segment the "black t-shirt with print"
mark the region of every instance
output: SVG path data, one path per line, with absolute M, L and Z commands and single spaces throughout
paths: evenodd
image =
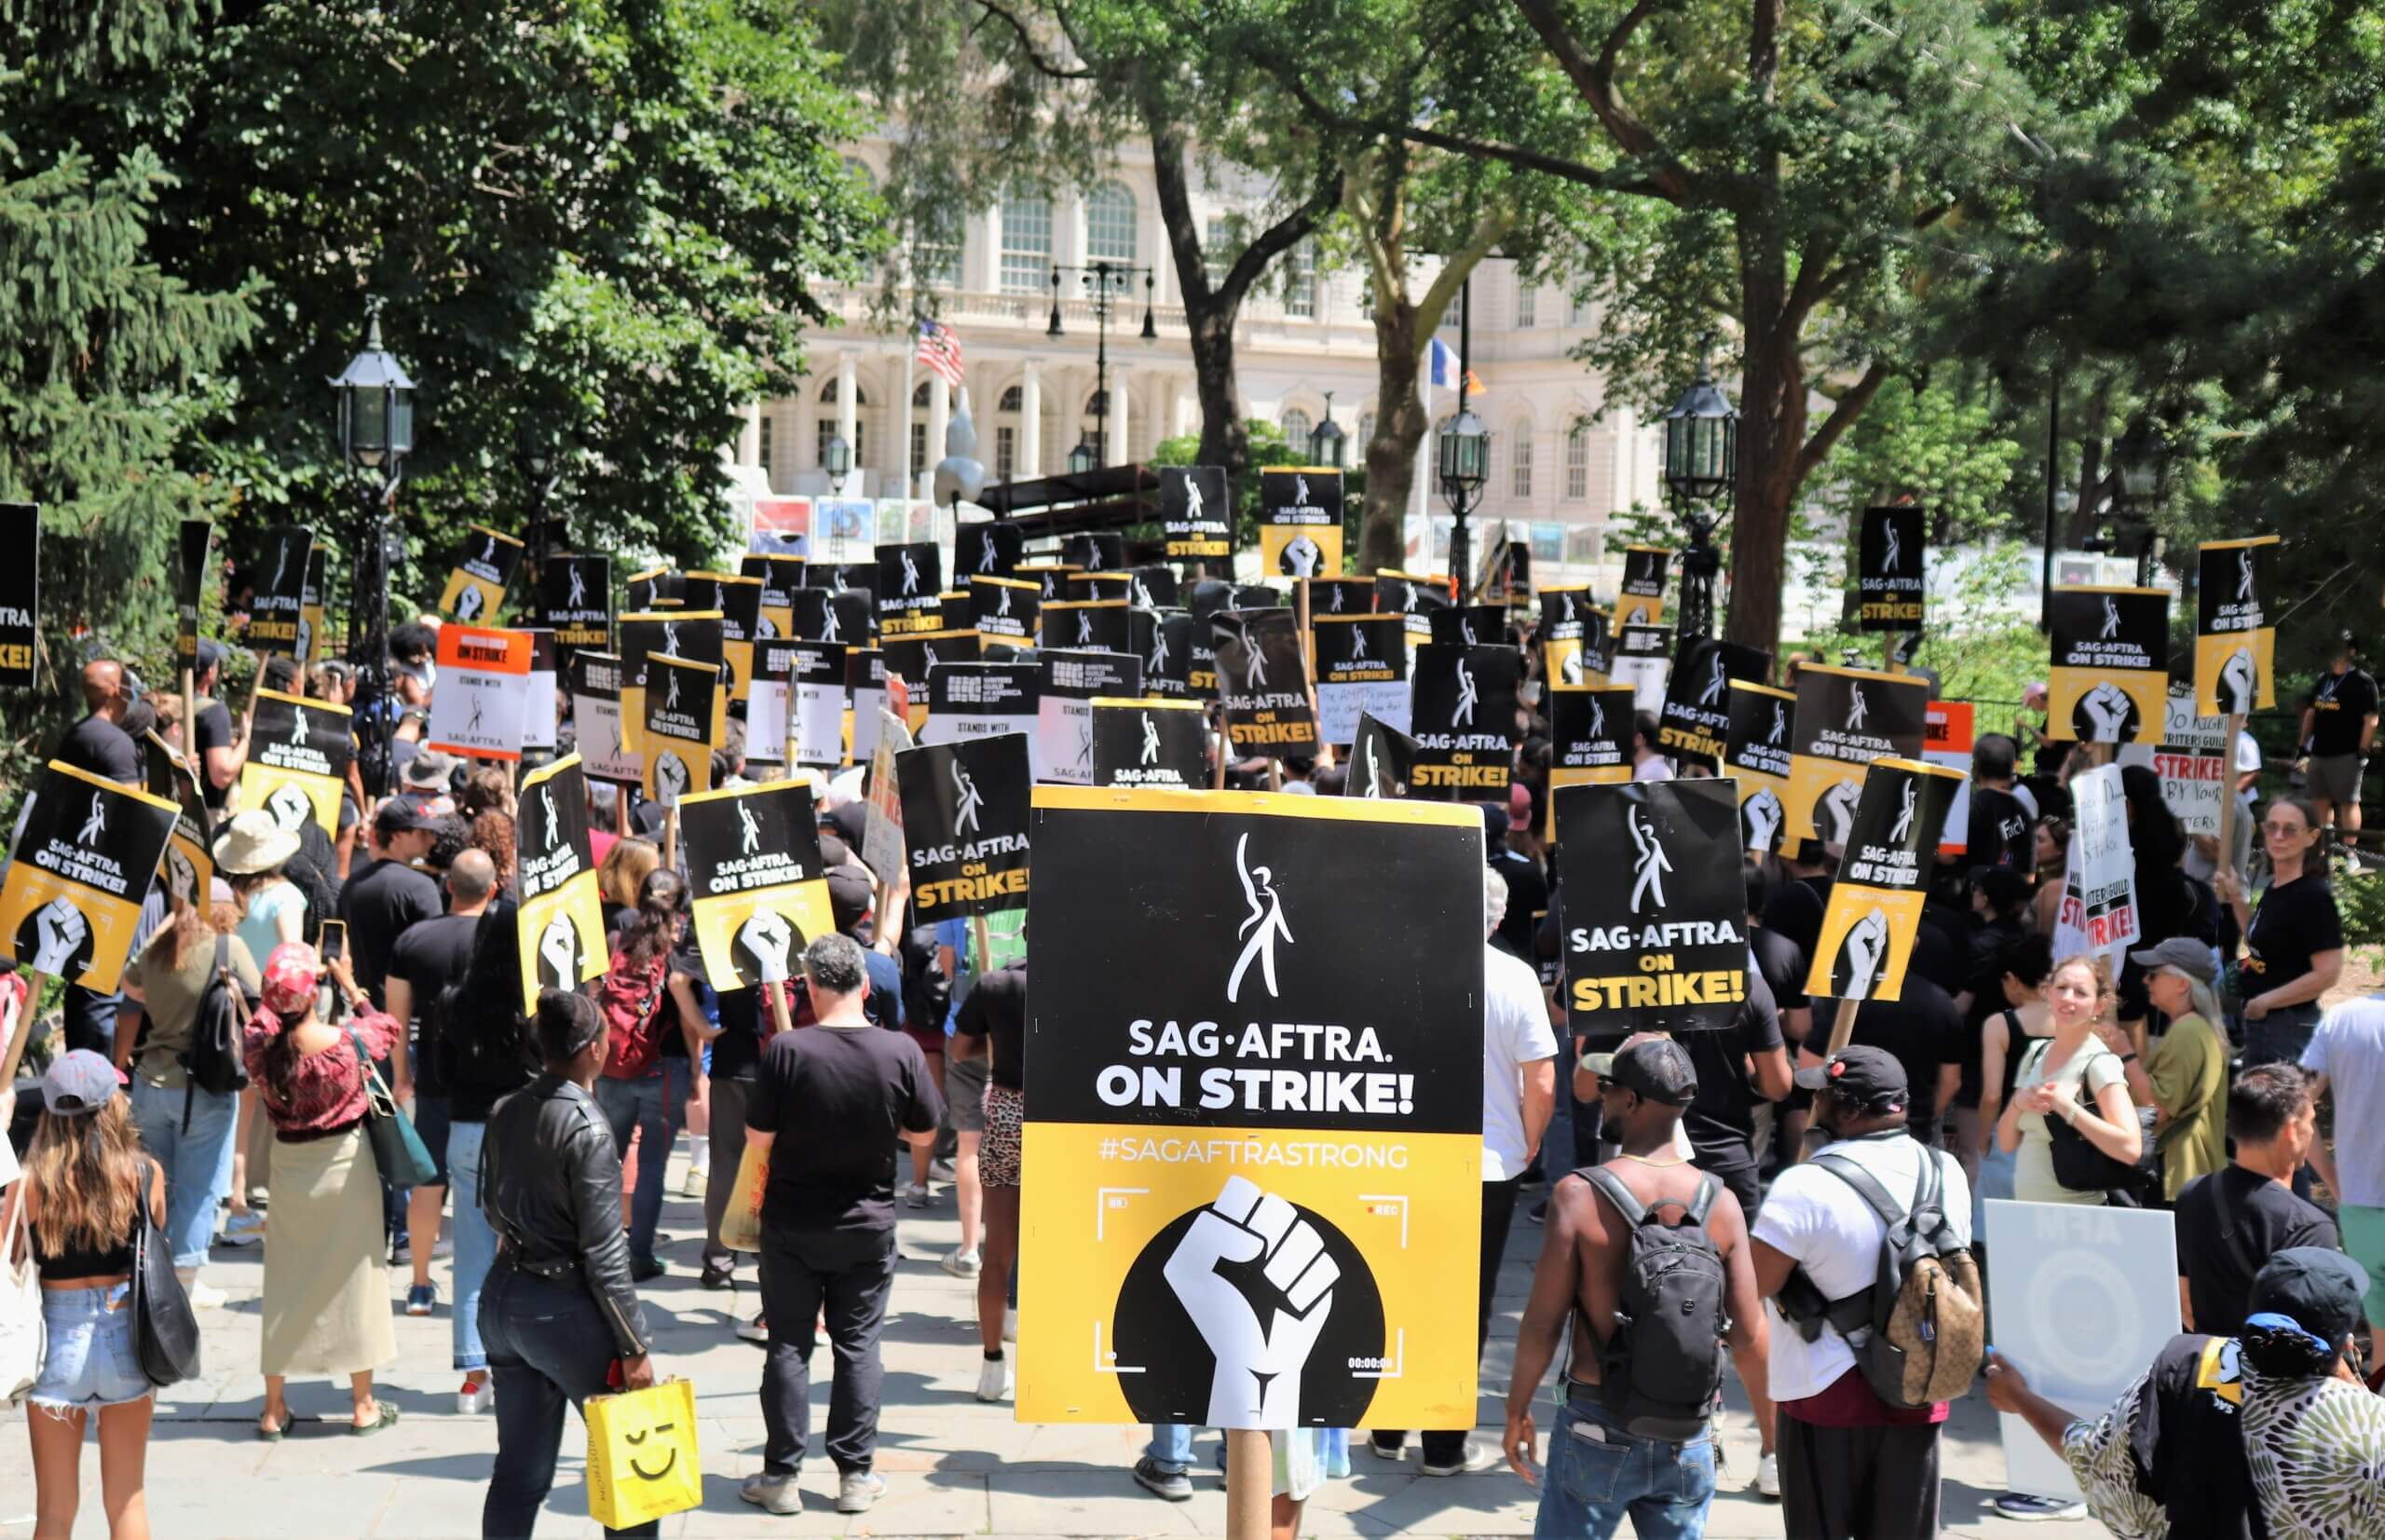
M 2280 988 L 2310 973 L 2313 954 L 2342 948 L 2344 942 L 2339 915 L 2329 885 L 2323 877 L 2309 872 L 2293 881 L 2270 888 L 2258 897 L 2245 940 L 2245 958 L 2242 967 L 2242 994 L 2247 999 Z
M 1745 998 L 1730 1029 L 1682 1033 L 1678 1040 L 1688 1052 L 1697 1076 L 1697 1094 L 1682 1120 L 1694 1147 L 1703 1154 L 1715 1146 L 1735 1146 L 1745 1152 L 1753 1129 L 1752 1110 L 1757 1099 L 1745 1061 L 1750 1057 L 1785 1045 L 1777 1002 L 1752 954 Z
M 980 976 L 955 1014 L 954 1029 L 959 1034 L 991 1040 L 990 1083 L 1011 1090 L 1023 1090 L 1024 1035 L 1027 1017 L 1027 964 L 1022 961 Z
M 2175 1241 L 2180 1275 L 2187 1280 L 2196 1329 L 2231 1335 L 2242 1329 L 2254 1274 L 2280 1250 L 2303 1245 L 2338 1250 L 2341 1242 L 2336 1224 L 2324 1210 L 2261 1174 L 2233 1165 L 2192 1181 L 2181 1192 L 2174 1209 Z
M 795 1232 L 893 1232 L 898 1134 L 925 1132 L 937 1126 L 942 1105 L 928 1078 L 924 1055 L 906 1034 L 872 1028 L 814 1027 L 777 1034 L 766 1046 L 745 1106 L 748 1127 L 776 1135 L 770 1151 L 763 1215 L 765 1228 Z
M 2356 666 L 2340 675 L 2323 674 L 2310 700 L 2313 720 L 2310 753 L 2315 757 L 2334 757 L 2358 753 L 2364 717 L 2379 712 L 2379 691 L 2375 678 Z
M 2026 870 L 2032 864 L 2034 838 L 2025 809 L 2011 793 L 1994 788 L 1974 785 L 1969 797 L 1963 863 L 1969 866 L 2005 866 Z

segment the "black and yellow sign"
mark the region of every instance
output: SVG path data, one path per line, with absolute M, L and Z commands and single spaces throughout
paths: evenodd
M 976 578 L 1010 578 L 1023 558 L 1026 529 L 1013 522 L 992 521 L 959 524 L 956 528 L 956 554 L 954 578 L 964 582 Z
M 882 545 L 876 548 L 876 590 L 879 627 L 883 637 L 947 629 L 942 622 L 942 575 L 940 548 L 932 541 Z
M 191 770 L 153 729 L 141 739 L 147 789 L 151 795 L 174 804 L 180 810 L 157 872 L 171 897 L 200 907 L 209 904 L 214 872 L 211 819 Z
M 858 591 L 869 596 L 873 611 L 879 588 L 879 567 L 874 560 L 867 563 L 808 563 L 804 570 L 805 585 L 839 593 Z M 923 581 L 922 592 L 934 592 L 941 583 Z
M 1550 751 L 1544 837 L 1553 841 L 1558 838 L 1555 791 L 1564 786 L 1620 784 L 1631 780 L 1634 725 L 1633 692 L 1629 688 L 1596 685 L 1550 684 L 1544 697 L 1549 725 Z
M 1863 633 L 1918 633 L 1925 622 L 1925 547 L 1927 528 L 1926 511 L 1916 505 L 1866 508 L 1859 536 L 1857 629 Z
M 1636 1031 L 1722 1030 L 1732 1026 L 1746 993 L 1747 911 L 1736 789 L 1728 780 L 1687 778 L 1553 789 L 1556 811 L 1559 880 L 1563 893 L 1563 957 L 1568 1029 L 1575 1033 L 1619 1039 Z
M 1174 569 L 1164 566 L 1145 565 L 1128 569 L 1129 585 L 1126 596 L 1134 606 L 1144 609 L 1173 608 L 1179 604 L 1181 584 Z
M 1624 573 L 1614 612 L 1615 627 L 1661 624 L 1664 612 L 1664 594 L 1670 552 L 1668 549 L 1639 545 L 1626 547 Z
M 1067 598 L 1069 579 L 1083 569 L 1080 566 L 1062 563 L 1040 562 L 1021 564 L 1009 575 L 1036 581 L 1040 586 L 1039 596 L 1045 604 Z
M 1343 795 L 1362 798 L 1404 798 L 1419 751 L 1415 739 L 1370 713 L 1362 713 L 1351 750 Z
M 2280 537 L 2268 536 L 2207 543 L 2199 548 L 2198 616 L 2194 660 L 2196 715 L 2205 716 L 2246 714 L 2274 706 L 2274 618 L 2269 607 L 2272 565 Z
M 300 664 L 310 666 L 320 659 L 328 639 L 326 613 L 326 596 L 329 588 L 328 570 L 329 552 L 325 547 L 317 544 L 310 552 L 306 581 L 302 593 L 300 626 L 295 656 Z
M 1094 784 L 1104 787 L 1152 787 L 1197 790 L 1208 784 L 1208 735 L 1204 706 L 1190 700 L 1096 698 L 1091 702 Z
M 1591 606 L 1584 614 L 1579 658 L 1582 683 L 1609 683 L 1616 643 L 1611 625 L 1611 616 L 1607 610 Z M 1577 681 L 1562 679 L 1569 684 Z M 1559 677 L 1553 671 L 1550 677 Z
M 1478 1253 L 1481 1168 L 1481 948 L 1448 943 L 1479 931 L 1483 837 L 1473 809 L 1301 797 L 1043 786 L 1036 794 L 1030 935 L 1070 937 L 1071 965 L 1037 973 L 1029 1002 L 1025 1158 L 1043 1177 L 1026 1190 L 1018 1416 L 1032 1421 L 1196 1423 L 1226 1427 L 1456 1426 L 1469 1420 L 1477 1394 L 1472 1270 L 1445 1264 Z
M 1142 660 L 1143 688 L 1147 694 L 1171 699 L 1186 699 L 1195 696 L 1191 677 L 1195 639 L 1206 639 L 1208 630 L 1206 620 L 1197 620 L 1185 609 L 1133 609 L 1129 615 L 1130 651 Z M 1199 694 L 1203 700 L 1214 693 L 1213 669 L 1211 680 Z
M 795 634 L 793 614 L 794 593 L 804 585 L 804 561 L 798 556 L 750 553 L 740 558 L 740 574 L 761 579 L 760 612 L 755 638 L 757 642 L 789 637 Z
M 1334 577 L 1312 579 L 1309 585 L 1311 621 L 1320 618 L 1374 614 L 1375 579 L 1370 577 Z
M 1131 650 L 1132 634 L 1129 605 L 1124 597 L 1102 600 L 1060 600 L 1044 602 L 1040 606 L 1041 645 L 1049 647 L 1122 651 Z
M 1899 1001 L 1947 811 L 1965 778 L 1961 771 L 1905 757 L 1874 760 L 1865 776 L 1840 870 L 1833 883 L 1806 984 L 1808 993 L 1832 999 Z
M 654 567 L 632 575 L 627 581 L 627 610 L 634 611 L 685 608 L 685 576 L 668 567 Z
M 0 686 L 29 688 L 35 683 L 38 648 L 39 585 L 41 526 L 39 504 L 0 502 Z
M 799 781 L 688 796 L 680 804 L 680 832 L 686 858 L 695 937 L 714 988 L 734 990 L 790 978 L 810 942 L 835 930 L 811 788 Z
M 336 838 L 341 798 L 355 747 L 350 709 L 321 701 L 262 689 L 256 691 L 248 756 L 239 774 L 239 801 L 243 810 L 263 809 L 272 813 L 279 827 L 294 833 L 311 816 L 330 837 Z
M 1660 714 L 1659 748 L 1682 765 L 1697 765 L 1712 770 L 1720 765 L 1729 727 L 1729 685 L 1734 681 L 1761 682 L 1769 672 L 1770 654 L 1736 644 L 1693 635 L 1681 639 Z
M 881 649 L 887 673 L 899 675 L 910 686 L 914 729 L 925 720 L 933 671 L 943 665 L 980 661 L 984 652 L 974 631 L 951 631 L 885 637 Z
M 438 608 L 464 622 L 495 625 L 507 591 L 524 558 L 524 545 L 519 539 L 474 524 L 456 549 Z
M 618 624 L 622 662 L 621 702 L 625 745 L 632 753 L 642 753 L 648 659 L 658 654 L 710 662 L 718 674 L 725 672 L 724 616 L 717 610 L 670 609 L 620 615 Z M 716 714 L 709 741 L 726 743 L 727 698 L 716 693 Z
M 538 625 L 552 632 L 558 657 L 566 660 L 579 649 L 608 650 L 612 641 L 611 557 L 602 555 L 550 556 L 540 573 L 536 612 Z
M 1409 719 L 1409 679 L 1411 661 L 1401 620 L 1396 615 L 1313 615 L 1312 627 L 1316 698 L 1320 728 L 1325 743 L 1341 745 L 1354 742 L 1359 715 L 1368 711 L 1386 720 L 1402 723 Z
M 1508 640 L 1506 634 L 1506 614 L 1504 606 L 1493 605 L 1453 606 L 1432 612 L 1428 618 L 1427 640 L 1436 644 L 1471 647 L 1506 644 Z
M 1223 558 L 1233 554 L 1233 511 L 1225 467 L 1172 467 L 1161 469 L 1161 518 L 1165 557 L 1171 560 Z
M 146 893 L 165 854 L 179 814 L 175 803 L 55 761 L 49 763 L 27 808 L 0 891 L 0 945 L 21 970 L 57 978 L 103 995 L 118 988 Z
M 1431 639 L 1431 615 L 1452 605 L 1446 581 L 1417 574 L 1383 569 L 1375 575 L 1374 612 L 1400 614 L 1411 650 Z
M 1218 696 L 1234 753 L 1274 759 L 1315 756 L 1320 739 L 1314 701 L 1310 692 L 1295 615 L 1285 609 L 1223 612 L 1210 618 Z
M 196 670 L 199 619 L 213 525 L 206 520 L 187 519 L 179 522 L 177 558 L 175 572 L 177 610 L 176 656 L 178 668 Z
M 716 744 L 711 725 L 720 705 L 720 683 L 717 663 L 655 653 L 647 657 L 647 683 L 643 692 L 641 730 L 645 796 L 669 810 L 683 797 L 702 793 L 711 787 L 712 752 Z
M 1062 559 L 1067 566 L 1081 571 L 1116 571 L 1124 568 L 1124 536 L 1111 532 L 1082 532 L 1068 536 L 1064 541 Z
M 534 1012 L 540 988 L 574 989 L 606 972 L 608 948 L 589 828 L 586 787 L 581 758 L 576 753 L 525 774 L 517 794 L 517 855 L 520 901 L 515 917 L 525 1012 Z
M 2047 733 L 2051 739 L 2090 743 L 2159 743 L 2166 722 L 2168 593 L 2163 590 L 2114 587 L 2054 587 L 2048 608 L 2052 664 L 2049 674 Z
M 755 646 L 761 630 L 762 579 L 739 575 L 700 574 L 710 584 L 722 615 L 723 658 L 728 675 L 726 683 L 731 702 L 749 699 Z
M 1761 684 L 1734 681 L 1729 686 L 1729 719 L 1722 772 L 1734 780 L 1738 787 L 1742 841 L 1746 850 L 1760 853 L 1778 853 L 1782 847 L 1792 784 L 1795 694 Z
M 1792 733 L 1785 847 L 1809 838 L 1838 844 L 1849 839 L 1867 764 L 1885 757 L 1918 759 L 1924 748 L 1928 687 L 1921 677 L 1808 663 L 1799 670 Z
M 1334 576 L 1342 571 L 1342 471 L 1326 467 L 1271 467 L 1262 469 L 1260 527 L 1262 575 L 1294 578 Z
M 912 882 L 915 916 L 922 923 L 1018 907 L 1029 894 L 1029 821 L 1033 785 L 1029 735 L 1016 732 L 910 748 L 895 756 L 906 851 Z
M 1038 583 L 1029 579 L 977 576 L 971 579 L 971 621 L 983 645 L 1019 647 L 1035 646 L 1039 635 L 1037 620 L 1041 602 Z
M 1070 574 L 1066 580 L 1066 599 L 1083 601 L 1111 601 L 1133 604 L 1134 573 L 1129 569 L 1118 568 Z
M 1542 654 L 1543 680 L 1548 684 L 1580 685 L 1597 682 L 1585 677 L 1582 654 L 1585 630 L 1594 613 L 1587 585 L 1564 585 L 1538 590 L 1540 614 L 1537 636 Z
M 874 613 L 872 597 L 864 590 L 809 587 L 792 591 L 790 612 L 793 635 L 798 639 L 858 646 L 867 644 L 873 635 Z
M 1518 686 L 1521 675 L 1521 651 L 1510 647 L 1429 644 L 1417 650 L 1412 678 L 1411 729 L 1419 749 L 1408 781 L 1411 796 L 1438 800 L 1506 801 L 1512 773 Z
M 264 551 L 253 575 L 249 621 L 243 644 L 255 653 L 297 656 L 305 603 L 306 580 L 315 539 L 310 528 L 300 525 L 278 525 L 266 530 Z

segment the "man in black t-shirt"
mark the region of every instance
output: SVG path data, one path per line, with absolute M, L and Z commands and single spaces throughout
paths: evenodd
M 397 1087 L 402 1097 L 410 1079 L 414 1093 L 413 1119 L 435 1167 L 431 1182 L 412 1188 L 407 1224 L 414 1276 L 405 1305 L 408 1315 L 430 1315 L 437 1299 L 429 1270 L 448 1181 L 446 1150 L 452 1112 L 437 1016 L 441 996 L 449 986 L 462 983 L 470 965 L 479 918 L 494 897 L 497 873 L 486 852 L 469 849 L 459 854 L 445 875 L 448 913 L 423 920 L 404 930 L 391 949 L 384 987 L 388 1014 L 408 1029 L 398 1059 Z
M 373 860 L 343 887 L 338 901 L 339 918 L 346 923 L 354 976 L 378 1009 L 383 1003 L 390 957 L 399 938 L 410 926 L 442 913 L 441 893 L 435 879 L 412 865 L 429 857 L 436 836 L 430 821 L 402 798 L 392 798 L 377 812 L 373 828 Z
M 1775 998 L 1751 949 L 1745 998 L 1730 1029 L 1682 1033 L 1680 1038 L 1697 1069 L 1697 1093 L 1683 1120 L 1695 1153 L 1694 1164 L 1723 1180 L 1749 1214 L 1756 1210 L 1759 1189 L 1758 1166 L 1752 1146 L 1754 1099 L 1779 1102 L 1792 1089 L 1792 1069 Z
M 2334 825 L 2349 837 L 2360 831 L 2362 777 L 2378 726 L 2379 692 L 2376 679 L 2356 665 L 2354 638 L 2347 631 L 2328 673 L 2323 674 L 2306 701 L 2301 725 L 2307 761 L 2307 790 L 2317 807 L 2322 825 Z
M 1819 839 L 1806 839 L 1784 862 L 1792 881 L 1783 884 L 1760 911 L 1765 926 L 1787 937 L 1810 958 L 1818 944 L 1837 863 Z
M 2027 871 L 2033 861 L 2033 838 L 2030 817 L 2014 791 L 2018 747 L 2011 739 L 2000 733 L 1983 734 L 1974 746 L 1966 834 L 1965 864 L 1971 867 L 2015 867 Z
M 1862 1002 L 1849 1042 L 1876 1048 L 1898 1059 L 1909 1086 L 1908 1130 L 1915 1138 L 1933 1147 L 1942 1146 L 1939 1122 L 1952 1103 L 1959 1085 L 1965 1037 L 1962 1017 L 1949 993 L 1917 969 L 1909 969 L 1898 1002 L 1874 998 Z M 1838 1002 L 1817 998 L 1813 1003 L 1818 1022 L 1834 1022 Z M 1812 1049 L 1826 1046 L 1826 1038 L 1800 1055 L 1800 1068 L 1820 1066 L 1825 1059 Z
M 1506 914 L 1491 938 L 1492 944 L 1526 961 L 1532 961 L 1534 915 L 1548 908 L 1548 885 L 1536 861 L 1510 848 L 1511 817 L 1508 809 L 1495 803 L 1482 806 L 1486 828 L 1486 857 L 1488 865 L 1506 880 L 1509 896 Z
M 840 1475 L 838 1512 L 865 1512 L 884 1488 L 872 1469 L 880 1397 L 879 1336 L 894 1268 L 894 1185 L 899 1144 L 935 1134 L 941 1109 L 920 1049 L 906 1034 L 874 1029 L 862 1007 L 867 974 L 860 945 L 842 935 L 826 935 L 806 948 L 802 967 L 819 1024 L 778 1035 L 766 1046 L 746 1105 L 747 1142 L 767 1152 L 770 1166 L 761 1219 L 760 1282 L 770 1342 L 760 1395 L 766 1428 L 764 1470 L 745 1479 L 741 1496 L 775 1513 L 800 1511 L 797 1479 L 810 1434 L 809 1379 L 815 1324 L 824 1307 L 836 1357 L 826 1450 Z
M 2228 1094 L 2228 1132 L 2234 1147 L 2231 1165 L 2190 1182 L 2179 1194 L 2174 1214 L 2183 1318 L 2190 1330 L 2229 1336 L 2242 1329 L 2254 1276 L 2274 1253 L 2292 1247 L 2341 1247 L 2337 1227 L 2323 1209 L 2296 1195 L 2290 1185 L 2315 1140 L 2315 1111 L 2303 1071 L 2290 1064 L 2269 1063 L 2244 1070 L 2234 1078 Z
M 212 696 L 221 685 L 222 666 L 230 654 L 223 644 L 208 639 L 199 640 L 193 685 L 200 702 L 190 730 L 189 748 L 201 766 L 200 789 L 208 809 L 222 810 L 246 759 L 246 743 L 238 736 L 227 705 Z
M 121 725 L 130 704 L 120 663 L 102 658 L 85 664 L 79 682 L 88 715 L 63 736 L 51 758 L 113 783 L 141 784 L 144 780 L 139 749 Z

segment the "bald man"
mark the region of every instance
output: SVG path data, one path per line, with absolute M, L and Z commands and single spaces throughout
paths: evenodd
M 142 757 L 136 743 L 121 726 L 131 702 L 121 665 L 114 660 L 97 659 L 86 664 L 79 679 L 88 715 L 61 740 L 53 758 L 106 780 L 138 784 L 143 782 Z

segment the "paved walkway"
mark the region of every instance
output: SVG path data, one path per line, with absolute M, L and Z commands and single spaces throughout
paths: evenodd
M 674 1197 L 663 1219 L 673 1275 L 647 1288 L 647 1309 L 661 1336 L 657 1362 L 697 1385 L 706 1492 L 702 1509 L 665 1520 L 664 1535 L 1222 1535 L 1225 1512 L 1213 1434 L 1197 1439 L 1196 1497 L 1173 1506 L 1144 1493 L 1127 1475 L 1144 1437 L 1139 1429 L 1015 1424 L 1008 1408 L 976 1403 L 973 1289 L 934 1264 L 958 1241 L 953 1205 L 942 1188 L 929 1210 L 903 1212 L 900 1267 L 885 1337 L 885 1409 L 878 1465 L 890 1490 L 873 1512 L 850 1519 L 830 1511 L 835 1472 L 816 1447 L 804 1473 L 805 1514 L 775 1519 L 737 1500 L 737 1480 L 760 1466 L 759 1349 L 732 1337 L 730 1311 L 756 1308 L 749 1266 L 738 1295 L 702 1291 L 694 1278 L 701 1218 L 697 1204 Z M 259 1251 L 219 1250 L 206 1276 L 231 1295 L 228 1306 L 202 1313 L 208 1376 L 162 1396 L 147 1473 L 152 1528 L 162 1540 L 301 1535 L 312 1540 L 474 1537 L 495 1445 L 494 1420 L 456 1414 L 443 1260 L 433 1268 L 443 1292 L 437 1318 L 397 1320 L 400 1357 L 382 1382 L 403 1421 L 366 1441 L 343 1436 L 347 1395 L 326 1383 L 293 1384 L 299 1426 L 279 1445 L 256 1442 Z M 1305 1534 L 1499 1535 L 1530 1533 L 1533 1497 L 1507 1470 L 1438 1480 L 1418 1476 L 1412 1439 L 1409 1463 L 1393 1466 L 1356 1450 L 1352 1479 L 1331 1482 L 1307 1506 Z M 1944 1504 L 1947 1533 L 1983 1537 L 2102 1535 L 2092 1523 L 2013 1525 L 1986 1509 L 2004 1475 L 1993 1415 L 1977 1394 L 1957 1408 L 1946 1439 Z M 1757 1443 L 1740 1401 L 1724 1429 L 1726 1469 L 1707 1533 L 1732 1539 L 1782 1535 L 1780 1509 L 1751 1495 Z M 1495 1440 L 1520 1311 L 1541 1234 L 1520 1217 L 1507 1253 L 1483 1377 L 1480 1438 Z M 23 1434 L 0 1425 L 0 1540 L 31 1534 L 32 1479 Z M 593 1536 L 581 1471 L 581 1430 L 574 1418 L 541 1536 Z M 85 1449 L 85 1500 L 75 1536 L 102 1538 L 95 1444 Z M 828 1353 L 814 1354 L 824 1410 Z M 393 1311 L 405 1280 L 393 1274 Z

